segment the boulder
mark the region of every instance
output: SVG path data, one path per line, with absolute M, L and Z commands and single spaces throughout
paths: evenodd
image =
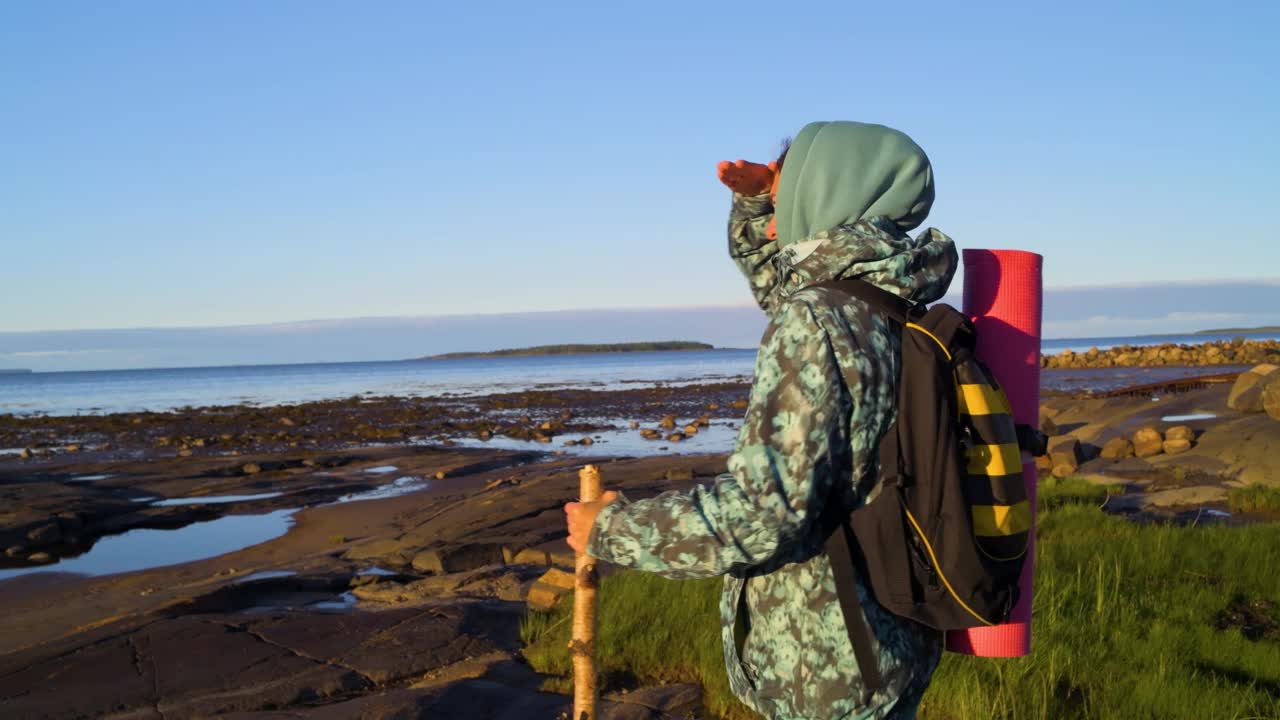
M 1262 393 L 1261 401 L 1263 408 L 1267 415 L 1273 419 L 1280 421 L 1280 373 L 1270 377 Z
M 699 425 L 695 423 L 691 423 L 686 425 L 683 431 L 685 435 L 696 435 L 699 431 Z
M 680 432 L 676 432 L 667 436 L 667 440 L 674 443 L 683 441 L 687 436 Z
M 1083 459 L 1079 440 L 1073 437 L 1067 437 L 1053 440 L 1049 446 L 1049 456 L 1052 464 L 1054 476 L 1063 477 L 1076 471 Z M 1058 474 L 1065 471 L 1066 475 Z
M 1232 409 L 1244 412 L 1260 412 L 1264 411 L 1262 396 L 1266 387 L 1275 382 L 1280 375 L 1276 375 L 1280 366 L 1269 364 L 1261 364 L 1240 375 L 1233 386 L 1228 396 L 1227 405 Z
M 424 550 L 413 557 L 412 566 L 417 570 L 438 575 L 463 572 L 488 565 L 499 565 L 504 563 L 503 546 L 496 544 L 473 543 L 469 544 Z
M 1187 441 L 1190 445 L 1195 439 L 1195 433 L 1189 426 L 1181 425 L 1169 429 L 1165 432 L 1164 437 L 1166 441 L 1183 440 Z
M 676 428 L 676 421 L 674 415 L 665 415 L 659 422 L 659 427 L 670 430 Z
M 1162 453 L 1164 440 L 1163 435 L 1159 430 L 1150 427 L 1137 430 L 1132 439 L 1136 456 L 1140 458 L 1150 457 Z
M 1110 460 L 1119 460 L 1135 456 L 1135 450 L 1134 445 L 1128 438 L 1122 437 L 1116 437 L 1107 442 L 1103 447 L 1101 453 L 1102 458 Z
M 1163 453 L 1173 455 L 1185 452 L 1191 448 L 1191 441 L 1184 439 L 1175 439 L 1171 440 L 1165 440 L 1162 445 Z
M 526 600 L 531 610 L 548 611 L 555 607 L 562 598 L 572 593 L 576 577 L 571 573 L 554 568 L 549 570 L 535 582 L 529 591 Z

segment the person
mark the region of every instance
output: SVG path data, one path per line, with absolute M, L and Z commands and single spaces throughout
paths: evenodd
M 724 654 L 731 689 L 745 704 L 769 718 L 912 718 L 941 656 L 941 633 L 886 612 L 859 582 L 858 593 L 885 685 L 867 698 L 845 626 L 824 542 L 839 521 L 824 513 L 833 504 L 846 513 L 877 494 L 877 444 L 895 417 L 900 357 L 900 328 L 863 302 L 812 284 L 857 277 L 916 303 L 934 302 L 946 292 L 959 262 L 953 241 L 931 228 L 913 238 L 906 233 L 924 221 L 935 197 L 931 165 L 923 151 L 904 133 L 882 126 L 847 121 L 806 125 L 780 159 L 767 165 L 742 161 L 719 163 L 719 178 L 734 191 L 729 224 L 729 251 L 769 320 L 758 350 L 748 408 L 727 471 L 710 483 L 633 502 L 613 491 L 596 502 L 565 505 L 571 546 L 604 562 L 679 579 L 725 575 L 721 608 Z

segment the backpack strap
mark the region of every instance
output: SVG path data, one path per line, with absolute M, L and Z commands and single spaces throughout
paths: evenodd
M 885 685 L 879 667 L 879 660 L 873 649 L 870 630 L 865 619 L 856 588 L 855 561 L 853 554 L 853 545 L 856 541 L 847 521 L 842 521 L 827 539 L 824 548 L 829 560 L 837 592 L 837 597 L 845 622 L 845 626 L 863 682 L 863 704 L 869 704 L 874 693 Z
M 840 280 L 833 280 L 816 283 L 806 287 L 811 288 L 827 288 L 864 301 L 883 312 L 900 325 L 904 325 L 924 313 L 922 307 L 864 280 L 856 278 L 848 278 Z

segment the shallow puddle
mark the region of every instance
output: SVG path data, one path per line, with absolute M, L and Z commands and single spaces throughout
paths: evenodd
M 1161 421 L 1166 422 L 1185 422 L 1215 419 L 1218 415 L 1211 413 L 1192 413 L 1190 414 L 1162 416 Z
M 573 455 L 602 455 L 655 456 L 659 455 L 725 453 L 733 451 L 739 431 L 737 424 L 714 422 L 709 427 L 702 427 L 697 434 L 688 436 L 681 441 L 671 442 L 665 438 L 658 440 L 647 440 L 639 435 L 639 430 L 614 430 L 557 436 L 553 443 L 540 443 L 516 439 L 498 435 L 487 441 L 474 438 L 460 438 L 455 441 L 459 446 L 514 450 L 542 449 L 551 452 Z M 578 440 L 588 436 L 594 441 L 589 445 L 563 445 L 566 440 Z
M 272 498 L 282 496 L 283 492 L 272 492 L 257 494 L 178 498 L 167 499 L 154 502 L 154 506 L 180 506 L 202 504 L 222 504 Z
M 298 574 L 294 571 L 280 570 L 276 571 L 262 571 L 250 574 L 235 580 L 236 583 L 243 583 L 262 580 L 290 577 Z
M 155 568 L 210 558 L 265 542 L 285 534 L 292 524 L 292 516 L 296 508 L 257 515 L 232 515 L 171 530 L 138 529 L 100 539 L 89 551 L 79 556 L 42 566 L 0 570 L 0 580 L 41 572 L 76 573 L 86 575 L 103 575 Z
M 361 472 L 376 474 L 383 474 L 395 472 L 399 469 L 395 466 L 389 465 L 379 466 L 365 469 Z
M 429 482 L 421 478 L 409 476 L 399 478 L 388 484 L 366 491 L 344 495 L 329 504 L 336 504 L 396 497 L 425 489 L 429 486 Z

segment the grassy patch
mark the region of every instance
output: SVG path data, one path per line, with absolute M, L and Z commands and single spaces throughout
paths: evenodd
M 1280 602 L 1274 569 L 1280 566 L 1280 525 L 1189 527 L 1137 525 L 1098 511 L 1108 489 L 1070 480 L 1041 484 L 1033 652 L 1027 659 L 982 659 L 946 654 L 919 715 L 925 720 L 1064 718 L 1280 718 L 1280 643 L 1266 629 Z M 721 719 L 753 717 L 730 698 L 722 666 L 718 622 L 719 580 L 687 582 L 623 571 L 606 579 L 601 591 L 601 657 L 606 680 L 620 686 L 632 682 L 691 681 L 703 684 L 710 712 Z M 523 628 L 529 660 L 538 670 L 559 677 L 560 689 L 568 687 L 569 603 L 549 614 L 531 613 Z
M 620 572 L 603 578 L 598 596 L 597 669 L 604 677 L 603 690 L 667 682 L 695 682 L 703 685 L 705 702 L 713 717 L 740 720 L 757 717 L 733 698 L 724 669 L 718 610 L 723 580 L 719 578 L 681 582 L 639 572 Z M 548 689 L 570 692 L 572 672 L 567 646 L 571 635 L 572 599 L 567 598 L 551 613 L 529 612 L 520 631 L 526 645 L 525 656 L 536 670 L 552 676 Z
M 1280 488 L 1269 487 L 1255 484 L 1242 488 L 1233 488 L 1228 495 L 1228 504 L 1232 511 L 1239 513 L 1260 512 L 1280 512 Z
M 1040 481 L 1037 486 L 1037 506 L 1041 512 L 1068 505 L 1091 505 L 1097 507 L 1102 506 L 1108 496 L 1123 493 L 1123 487 L 1119 485 L 1096 485 L 1075 477 L 1061 479 L 1050 477 Z

